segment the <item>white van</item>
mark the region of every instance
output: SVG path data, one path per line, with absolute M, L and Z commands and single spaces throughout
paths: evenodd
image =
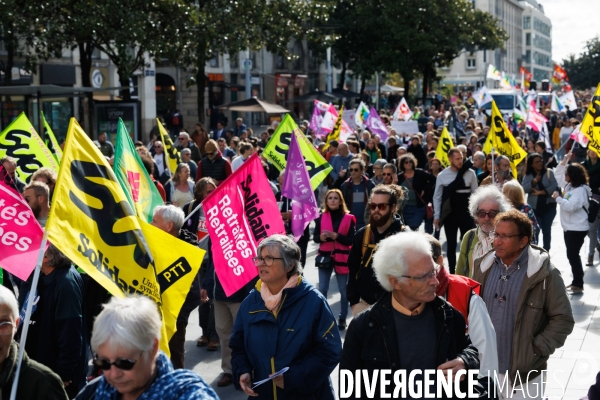
M 502 114 L 512 116 L 514 110 L 517 105 L 518 97 L 521 91 L 509 89 L 490 89 L 489 92 L 496 104 Z M 485 104 L 482 108 L 487 111 L 485 112 L 489 115 L 491 114 L 491 110 L 492 102 Z

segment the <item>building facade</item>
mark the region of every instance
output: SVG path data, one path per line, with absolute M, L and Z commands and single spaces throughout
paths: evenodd
M 535 0 L 521 0 L 520 2 L 523 7 L 523 64 L 533 75 L 533 80 L 539 82 L 546 79 L 550 80 L 553 68 L 552 55 L 552 25 L 550 20 L 544 13 L 543 6 Z
M 458 90 L 474 90 L 484 85 L 494 88 L 494 81 L 486 81 L 486 74 L 489 63 L 493 65 L 499 70 L 506 72 L 509 77 L 518 79 L 523 57 L 523 14 L 524 6 L 517 0 L 473 0 L 474 7 L 491 14 L 498 20 L 499 24 L 508 34 L 509 38 L 504 44 L 504 48 L 490 51 L 463 52 L 448 68 L 439 68 L 438 75 L 442 77 L 441 84 L 455 85 Z

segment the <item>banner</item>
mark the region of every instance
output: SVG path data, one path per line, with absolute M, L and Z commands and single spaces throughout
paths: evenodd
M 600 83 L 598 85 L 594 95 L 584 116 L 579 130 L 589 139 L 588 148 L 592 150 L 600 156 L 600 125 L 596 121 L 600 121 Z
M 564 106 L 554 91 L 552 94 L 551 107 L 551 111 L 555 112 L 559 112 L 563 110 Z
M 489 64 L 486 76 L 486 79 L 499 80 L 501 80 L 502 79 L 502 75 L 499 70 L 496 69 L 493 65 Z
M 44 142 L 59 164 L 62 157 L 62 150 L 54 134 L 45 117 L 42 111 L 42 118 L 45 129 L 44 136 Z
M 315 99 L 314 102 L 315 107 L 319 109 L 320 111 L 324 113 L 328 110 L 331 105 L 330 103 L 325 103 Z
M 393 118 L 396 120 L 401 121 L 407 121 L 411 119 L 413 115 L 413 113 L 410 109 L 404 97 L 403 97 L 395 110 L 393 114 Z
M 43 237 L 43 230 L 37 221 L 27 202 L 11 187 L 0 181 L 0 267 L 8 271 L 23 281 L 27 281 L 31 273 L 35 268 Z M 4 171 L 0 165 L 0 175 L 4 175 Z
M 355 121 L 355 110 L 353 109 L 345 109 L 342 117 L 345 124 L 347 124 L 349 128 L 353 130 L 357 128 Z
M 508 157 L 512 167 L 513 177 L 517 176 L 516 166 L 527 157 L 527 152 L 521 148 L 507 127 L 501 114 L 494 100 L 492 104 L 491 125 L 489 134 L 484 145 L 483 150 L 486 154 L 490 154 L 493 148 L 499 153 Z
M 117 129 L 113 168 L 117 178 L 122 187 L 130 205 L 141 219 L 151 222 L 154 208 L 164 203 L 154 183 L 146 170 L 129 134 L 122 120 L 119 118 Z
M 294 132 L 298 134 L 299 143 L 311 181 L 312 190 L 315 190 L 328 175 L 332 169 L 325 159 L 313 145 L 307 140 L 289 114 L 286 114 L 282 121 L 264 149 L 263 156 L 272 162 L 272 163 L 279 171 L 283 171 L 286 167 L 288 154 L 292 133 Z
M 573 110 L 577 108 L 577 105 L 576 100 L 574 94 L 572 90 L 566 92 L 566 93 L 559 97 L 559 99 L 562 105 L 566 107 L 568 106 L 570 110 Z
M 310 181 L 304 160 L 300 151 L 298 144 L 297 135 L 293 135 L 291 140 L 288 159 L 288 163 L 285 170 L 283 186 L 280 191 L 282 195 L 292 200 L 292 215 L 291 228 L 295 241 L 298 241 L 303 234 L 307 225 L 312 221 L 319 217 L 320 211 L 317 205 L 314 192 L 310 186 Z M 344 111 L 341 109 L 340 114 Z
M 49 240 L 78 266 L 114 296 L 143 295 L 151 298 L 162 307 L 164 325 L 160 348 L 169 355 L 168 342 L 175 330 L 166 330 L 177 323 L 171 316 L 178 315 L 182 303 L 178 299 L 185 298 L 190 287 L 188 283 L 196 277 L 204 252 L 150 225 L 135 215 L 119 182 L 106 160 L 73 117 L 69 126 L 65 148 L 54 194 L 53 202 L 46 228 Z M 168 304 L 163 302 L 165 298 L 169 299 Z M 149 253 L 152 245 L 153 254 Z
M 25 182 L 29 182 L 31 176 L 34 172 L 43 167 L 47 167 L 58 172 L 58 163 L 52 154 L 29 121 L 23 111 L 0 135 L 0 158 L 8 156 L 14 158 L 17 164 L 16 172 L 20 179 Z
M 570 139 L 572 139 L 577 142 L 582 146 L 584 147 L 584 148 L 588 146 L 589 141 L 587 137 L 581 132 L 581 124 L 578 124 L 574 129 L 570 136 Z
M 278 233 L 285 234 L 285 229 L 278 206 L 258 155 L 254 154 L 237 170 L 214 190 L 202 203 L 206 219 L 206 223 L 212 243 L 212 252 L 216 273 L 227 297 L 232 295 L 257 276 L 258 270 L 251 259 L 257 255 L 256 250 L 259 242 L 270 235 Z M 283 124 L 290 115 L 286 115 Z
M 156 120 L 160 133 L 160 139 L 164 147 L 164 151 L 166 155 L 166 159 L 170 173 L 170 177 L 174 175 L 178 165 L 182 162 L 181 157 L 179 152 L 174 145 L 169 134 L 164 127 L 158 118 Z
M 552 82 L 557 85 L 563 82 L 564 80 L 568 80 L 566 71 L 560 66 L 556 63 L 553 70 L 552 78 Z
M 446 127 L 444 127 L 442 131 L 436 151 L 436 158 L 438 158 L 444 168 L 448 167 L 450 164 L 448 152 L 451 148 L 455 147 L 453 140 Z
M 320 110 L 316 107 L 314 107 L 313 110 L 312 116 L 309 125 L 309 129 L 315 133 L 315 135 L 319 136 L 321 135 L 320 131 L 320 127 L 322 123 L 323 119 L 323 117 L 321 114 Z
M 410 121 L 390 121 L 391 126 L 396 132 L 399 136 L 403 133 L 410 134 L 415 134 L 419 133 L 418 122 L 414 120 Z
M 361 101 L 358 106 L 355 112 L 355 122 L 356 126 L 362 128 L 365 126 L 365 122 L 368 117 L 369 113 L 369 108 Z
M 537 111 L 534 100 L 530 104 L 527 122 L 527 126 L 538 132 L 542 131 L 542 127 L 548 120 L 546 117 Z

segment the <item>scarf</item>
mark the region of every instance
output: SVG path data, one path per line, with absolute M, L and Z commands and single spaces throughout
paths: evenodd
M 138 400 L 173 400 L 177 399 L 190 400 L 195 400 L 218 399 L 218 397 L 209 385 L 197 374 L 189 370 L 180 369 L 174 370 L 172 364 L 167 356 L 161 350 L 156 360 L 157 375 L 154 381 L 138 398 Z M 113 387 L 102 377 L 99 381 L 96 391 L 94 400 L 118 400 L 118 395 L 117 390 Z
M 449 285 L 448 272 L 444 266 L 442 265 L 437 275 L 437 280 L 438 278 L 439 283 L 436 289 L 436 295 L 439 296 L 445 297 L 445 295 L 447 291 Z
M 473 268 L 475 260 L 485 255 L 488 251 L 492 249 L 493 240 L 479 228 L 477 228 L 478 241 L 475 245 L 470 262 L 470 270 L 472 275 Z
M 279 304 L 281 300 L 283 290 L 290 288 L 296 287 L 298 283 L 298 274 L 293 274 L 289 279 L 281 291 L 275 294 L 271 293 L 267 285 L 263 283 L 261 285 L 261 296 L 267 308 L 268 309 L 273 312 Z

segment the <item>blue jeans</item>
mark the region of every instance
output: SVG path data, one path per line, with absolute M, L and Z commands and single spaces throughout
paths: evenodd
M 546 251 L 550 251 L 551 237 L 551 229 L 552 223 L 555 217 L 557 212 L 556 207 L 548 208 L 545 213 L 541 214 L 534 210 L 535 215 L 542 232 L 543 240 L 543 247 Z
M 426 207 L 412 206 L 407 204 L 403 208 L 403 215 L 406 226 L 407 225 L 414 231 L 418 231 L 421 224 L 425 218 Z
M 348 312 L 348 307 L 349 303 L 346 296 L 346 289 L 348 278 L 348 274 L 340 274 L 336 272 L 335 273 L 339 290 L 341 297 L 340 304 L 341 302 L 341 308 L 339 316 L 340 319 L 346 319 Z M 327 269 L 319 268 L 319 277 L 318 290 L 322 293 L 325 298 L 327 298 L 327 294 L 329 287 L 331 275 L 334 270 L 334 268 Z

